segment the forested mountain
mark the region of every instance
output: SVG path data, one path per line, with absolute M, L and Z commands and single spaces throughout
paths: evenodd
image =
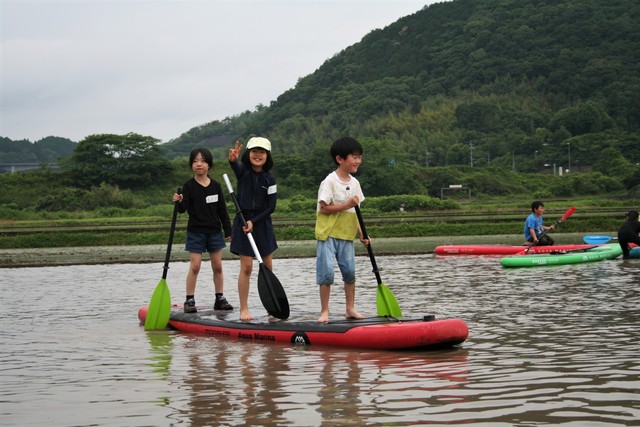
M 77 147 L 94 149 L 103 157 L 71 156 L 62 166 L 67 185 L 97 185 L 99 181 L 117 188 L 146 188 L 152 185 L 174 186 L 188 170 L 183 160 L 192 148 L 201 145 L 212 149 L 217 164 L 213 173 L 217 178 L 225 170 L 227 153 L 236 138 L 244 142 L 253 134 L 268 137 L 272 142 L 279 197 L 314 197 L 319 183 L 334 166 L 327 149 L 338 136 L 353 135 L 365 145 L 364 160 L 359 172 L 366 196 L 424 194 L 440 197 L 441 188 L 456 183 L 470 188 L 474 195 L 529 195 L 537 197 L 559 197 L 590 194 L 640 194 L 640 1 L 631 0 L 455 0 L 428 6 L 381 29 L 372 31 L 356 44 L 346 47 L 268 105 L 188 130 L 178 138 L 155 149 L 156 138 L 137 135 L 96 135 L 79 142 Z M 49 138 L 32 144 L 27 141 L 0 140 L 0 162 L 30 162 L 35 147 L 48 147 Z M 74 142 L 57 140 L 55 153 L 46 152 L 46 160 L 64 157 L 58 146 L 72 153 Z M 88 174 L 84 160 L 91 159 L 92 174 Z M 128 155 L 109 142 L 115 138 Z M 92 177 L 80 181 L 77 174 Z M 166 159 L 181 159 L 166 165 Z
M 245 140 L 254 133 L 272 139 L 279 179 L 310 176 L 308 185 L 315 184 L 331 165 L 326 150 L 332 139 L 348 133 L 365 142 L 365 167 L 406 166 L 415 171 L 413 178 L 420 179 L 421 168 L 457 165 L 498 168 L 523 172 L 551 172 L 554 165 L 573 172 L 625 170 L 623 178 L 634 173 L 640 160 L 640 25 L 640 2 L 633 0 L 457 0 L 431 5 L 386 27 L 369 33 L 359 43 L 345 48 L 268 105 L 192 129 L 162 147 L 172 156 L 183 155 L 200 143 L 214 148 L 226 139 L 229 146 L 235 137 Z
M 50 136 L 32 143 L 27 140 L 19 140 L 15 141 L 5 137 L 0 137 L 0 163 L 29 163 L 56 162 L 60 159 L 71 155 L 75 147 L 76 143 L 68 139 L 58 137 Z

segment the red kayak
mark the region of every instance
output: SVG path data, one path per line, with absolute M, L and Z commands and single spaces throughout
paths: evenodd
M 515 255 L 523 252 L 527 249 L 528 245 L 444 245 L 435 248 L 435 255 Z M 545 254 L 557 252 L 562 252 L 591 249 L 596 245 L 589 244 L 571 244 L 569 245 L 537 246 L 533 246 L 528 250 L 527 254 Z
M 182 306 L 173 305 L 168 327 L 184 332 L 241 340 L 278 342 L 307 345 L 333 346 L 381 350 L 393 350 L 422 349 L 448 347 L 463 343 L 468 337 L 468 326 L 460 319 L 450 319 L 436 320 L 432 314 L 418 319 L 399 319 L 379 316 L 358 320 L 345 320 L 322 323 L 315 321 L 269 321 L 259 322 L 255 320 L 250 322 L 239 321 L 237 314 L 200 308 L 198 313 L 183 314 Z M 143 325 L 146 318 L 148 306 L 142 306 L 138 312 L 138 317 Z

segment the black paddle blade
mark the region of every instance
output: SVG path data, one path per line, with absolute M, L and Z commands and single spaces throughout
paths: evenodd
M 285 292 L 280 282 L 270 269 L 261 262 L 259 266 L 258 287 L 259 295 L 263 305 L 270 315 L 279 319 L 287 319 L 290 314 L 290 310 L 288 300 Z

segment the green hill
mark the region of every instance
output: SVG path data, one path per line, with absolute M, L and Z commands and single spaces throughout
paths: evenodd
M 215 178 L 229 170 L 225 158 L 236 137 L 244 142 L 252 135 L 267 136 L 272 142 L 279 197 L 296 203 L 315 198 L 318 184 L 334 166 L 327 149 L 335 138 L 347 134 L 358 138 L 365 147 L 364 160 L 359 172 L 366 196 L 428 195 L 439 198 L 443 189 L 453 184 L 468 188 L 475 198 L 498 196 L 545 199 L 602 195 L 623 198 L 640 196 L 640 41 L 640 2 L 633 0 L 474 0 L 456 0 L 432 5 L 366 35 L 360 42 L 345 48 L 268 105 L 192 128 L 171 142 L 156 147 L 153 138 L 136 135 L 112 136 L 137 152 L 141 145 L 134 141 L 145 140 L 149 150 L 135 155 L 142 168 L 134 167 L 121 156 L 95 161 L 97 157 L 76 153 L 63 165 L 63 176 L 32 176 L 32 181 L 4 176 L 7 191 L 0 202 L 35 207 L 40 210 L 69 210 L 92 199 L 98 205 L 136 206 L 160 201 L 190 174 L 183 160 L 194 146 L 210 147 L 216 160 Z M 100 153 L 101 135 L 79 142 L 83 149 Z M 3 147 L 34 149 L 39 143 L 0 141 L 0 155 Z M 49 186 L 45 200 L 39 185 Z M 75 143 L 61 140 L 66 150 Z
M 639 2 L 631 0 L 600 1 L 596 0 L 546 1 L 530 0 L 457 0 L 433 5 L 368 34 L 358 43 L 344 49 L 266 107 L 194 128 L 162 147 L 173 157 L 185 155 L 192 147 L 202 144 L 215 148 L 225 139 L 229 146 L 236 137 L 245 140 L 255 133 L 272 139 L 277 165 L 311 158 L 303 170 L 308 171 L 310 165 L 326 169 L 326 148 L 336 136 L 351 134 L 374 148 L 365 153 L 365 165 L 370 154 L 383 150 L 389 163 L 413 168 L 460 165 L 497 168 L 519 172 L 557 172 L 559 167 L 576 172 L 597 171 L 623 179 L 632 175 L 640 162 L 640 103 L 640 6 Z M 280 171 L 279 180 L 302 171 Z M 219 156 L 225 156 L 224 148 L 218 148 Z
M 76 144 L 71 140 L 64 138 L 50 136 L 32 143 L 27 140 L 19 140 L 15 141 L 5 137 L 0 137 L 0 163 L 27 163 L 56 162 L 60 159 L 70 156 L 74 149 Z

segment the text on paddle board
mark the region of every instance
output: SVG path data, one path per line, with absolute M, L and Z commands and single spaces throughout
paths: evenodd
M 266 335 L 255 332 L 254 334 L 248 333 L 239 332 L 238 334 L 238 338 L 241 339 L 259 340 L 266 341 L 276 341 L 275 337 L 271 335 Z

